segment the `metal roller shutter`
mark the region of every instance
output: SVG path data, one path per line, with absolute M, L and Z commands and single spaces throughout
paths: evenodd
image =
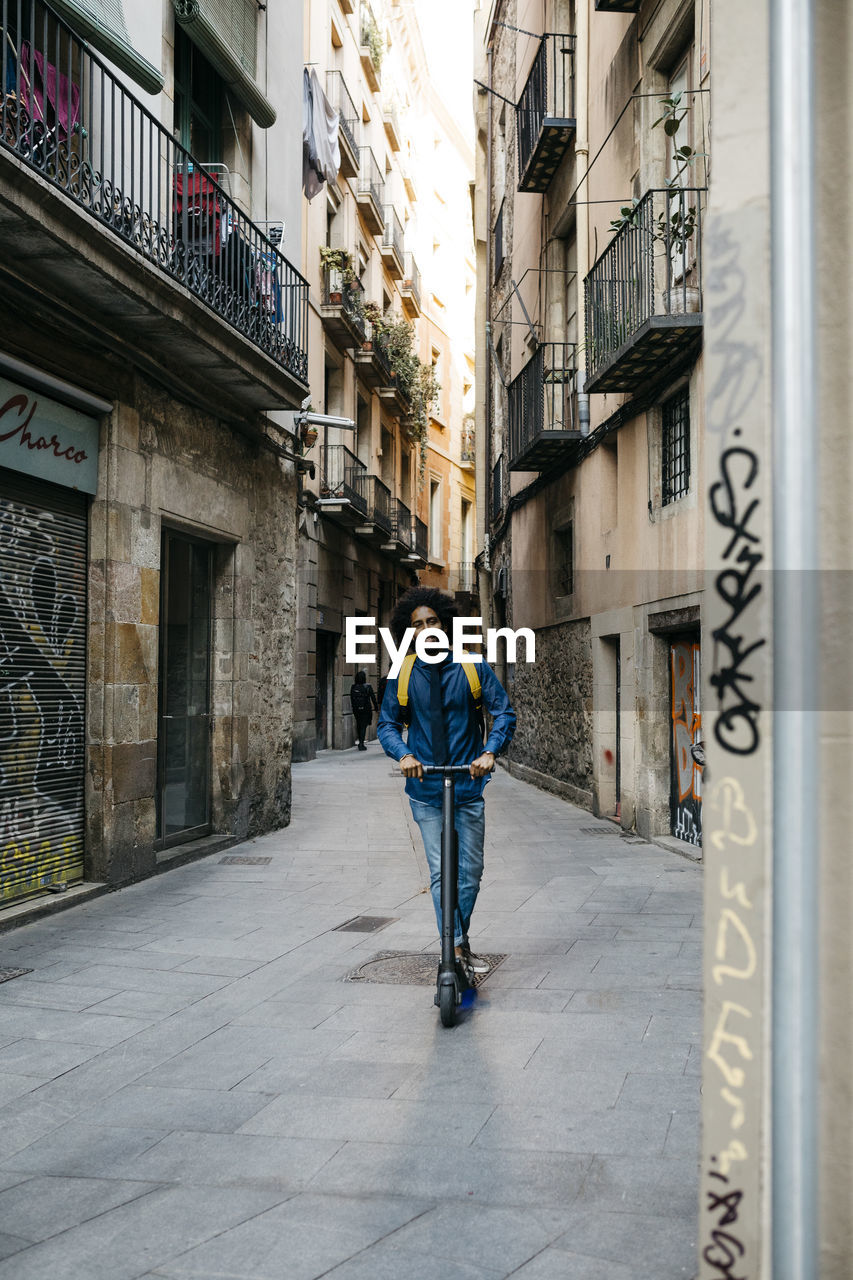
M 46 885 L 83 878 L 86 651 L 87 613 L 87 501 L 81 494 L 0 469 L 0 900 L 7 901 L 40 891 Z

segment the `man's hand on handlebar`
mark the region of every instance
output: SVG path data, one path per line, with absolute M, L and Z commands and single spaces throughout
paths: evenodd
M 423 779 L 423 765 L 413 755 L 408 754 L 399 761 L 399 765 L 401 772 L 405 777 L 410 778 Z
M 495 766 L 495 757 L 493 753 L 486 751 L 471 763 L 470 768 L 471 777 L 476 779 L 487 775 L 492 772 Z

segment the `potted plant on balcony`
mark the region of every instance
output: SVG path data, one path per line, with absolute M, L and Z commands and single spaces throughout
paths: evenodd
M 701 291 L 695 286 L 686 282 L 693 266 L 687 262 L 687 248 L 695 242 L 699 213 L 696 205 L 687 205 L 681 177 L 705 154 L 686 144 L 678 145 L 677 134 L 687 114 L 687 108 L 681 106 L 682 92 L 661 99 L 662 113 L 651 128 L 662 126 L 667 137 L 672 140 L 672 175 L 664 184 L 665 207 L 658 210 L 647 230 L 653 244 L 663 245 L 663 254 L 658 250 L 656 256 L 670 259 L 665 274 L 667 283 L 655 299 L 656 311 L 666 313 L 699 312 Z M 638 209 L 644 200 L 633 196 L 631 203 L 621 208 L 618 218 L 612 220 L 610 225 L 614 235 L 626 227 L 639 228 Z
M 328 273 L 328 299 L 330 304 L 339 305 L 343 302 L 343 293 L 349 290 L 356 279 L 350 252 L 344 249 L 321 246 L 320 251 L 321 265 L 324 272 Z

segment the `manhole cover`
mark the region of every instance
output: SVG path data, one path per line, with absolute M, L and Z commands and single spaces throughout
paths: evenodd
M 589 836 L 605 836 L 618 834 L 618 828 L 600 827 L 587 827 L 579 829 L 579 834 Z
M 440 957 L 438 953 L 412 953 L 392 951 L 383 951 L 360 965 L 346 976 L 346 981 L 363 981 L 382 984 L 434 986 Z M 489 962 L 492 973 L 506 958 L 506 954 L 484 954 L 483 958 Z M 489 975 L 475 975 L 475 985 L 480 985 Z
M 393 922 L 397 918 L 389 917 L 363 916 L 353 918 L 337 927 L 332 931 L 345 931 L 370 933 L 375 932 Z
M 30 968 L 2 968 L 0 971 L 0 983 L 8 981 L 25 975 L 34 971 Z
M 223 857 L 219 860 L 221 865 L 266 865 L 272 862 L 272 858 L 267 856 L 229 855 Z

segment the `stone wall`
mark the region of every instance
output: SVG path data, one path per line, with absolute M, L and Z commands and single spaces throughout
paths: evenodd
M 289 821 L 295 579 L 295 481 L 277 456 L 139 377 L 129 380 L 102 434 L 98 493 L 90 515 L 90 603 L 89 698 L 87 712 L 87 876 L 119 884 L 155 870 L 158 690 L 161 535 L 166 525 L 210 541 L 214 548 L 212 652 L 212 830 L 243 838 L 285 825 Z
M 536 634 L 536 661 L 532 664 L 517 662 L 509 692 L 518 715 L 517 730 L 508 756 L 511 769 L 517 766 L 541 776 L 530 779 L 557 791 L 578 803 L 590 806 L 592 797 L 592 742 L 593 682 L 590 623 L 587 619 L 538 630 Z

